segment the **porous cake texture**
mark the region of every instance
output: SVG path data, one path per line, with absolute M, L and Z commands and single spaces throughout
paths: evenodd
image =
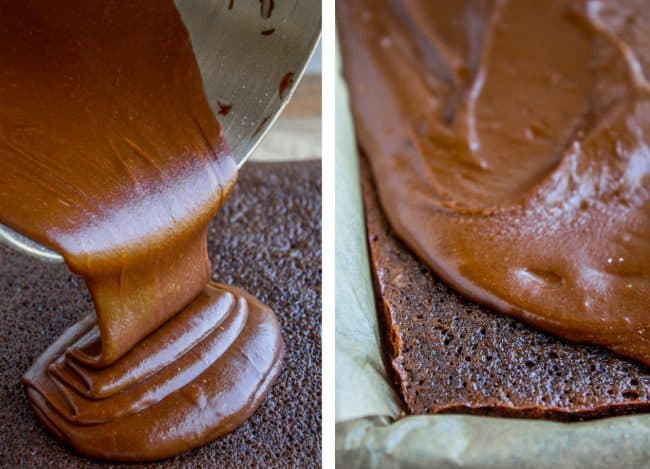
M 465 299 L 446 285 L 394 235 L 380 207 L 370 169 L 364 156 L 361 162 L 362 184 L 371 261 L 387 363 L 397 388 L 409 414 L 430 414 L 455 412 L 486 415 L 574 420 L 650 410 L 650 370 L 630 360 L 620 358 L 599 347 L 574 344 L 536 330 L 520 322 Z

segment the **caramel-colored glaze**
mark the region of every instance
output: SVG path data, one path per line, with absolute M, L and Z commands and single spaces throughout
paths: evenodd
M 450 285 L 473 300 L 572 341 L 601 345 L 650 365 L 650 49 L 650 9 L 640 1 L 483 1 L 351 0 L 337 4 L 348 81 L 359 141 L 369 158 L 383 208 L 395 232 Z
M 84 455 L 116 460 L 152 460 L 195 447 L 232 430 L 254 412 L 278 373 L 284 346 L 274 313 L 248 295 L 233 288 L 210 284 L 211 271 L 207 251 L 207 224 L 230 194 L 236 179 L 236 165 L 223 140 L 220 127 L 207 102 L 187 31 L 172 1 L 118 2 L 68 1 L 64 7 L 45 0 L 18 2 L 0 0 L 0 222 L 61 253 L 71 270 L 83 277 L 93 297 L 96 315 L 73 326 L 25 374 L 29 398 L 38 416 L 53 432 Z

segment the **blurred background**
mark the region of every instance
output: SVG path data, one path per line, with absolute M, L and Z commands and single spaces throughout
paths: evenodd
M 304 76 L 287 106 L 251 157 L 251 161 L 276 161 L 321 159 L 321 121 L 321 95 L 322 91 L 321 78 L 321 45 L 319 44 Z

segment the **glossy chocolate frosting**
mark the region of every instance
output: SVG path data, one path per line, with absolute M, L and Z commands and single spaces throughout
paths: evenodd
M 75 358 L 72 352 L 95 344 L 99 340 L 95 318 L 89 315 L 69 329 L 40 356 L 23 378 L 28 387 L 28 396 L 42 422 L 57 436 L 83 454 L 102 459 L 137 460 L 159 459 L 188 450 L 231 431 L 251 415 L 261 402 L 279 371 L 284 346 L 278 338 L 278 325 L 272 310 L 237 288 L 209 283 L 187 307 L 138 344 L 113 366 L 100 370 L 89 367 Z
M 650 365 L 650 13 L 641 1 L 481 1 L 353 0 L 338 3 L 345 64 L 359 140 L 369 157 L 384 211 L 397 234 L 448 283 L 470 298 L 572 341 L 598 344 Z
M 96 312 L 69 329 L 23 377 L 36 414 L 54 433 L 84 455 L 117 460 L 145 460 L 162 458 L 191 448 L 232 430 L 255 411 L 278 372 L 284 347 L 275 315 L 251 296 L 234 288 L 210 283 L 210 267 L 206 247 L 207 225 L 233 189 L 237 170 L 204 95 L 202 83 L 187 32 L 172 1 L 120 2 L 67 2 L 65 7 L 43 0 L 17 2 L 0 0 L 0 222 L 61 253 L 72 271 L 83 276 L 93 297 Z

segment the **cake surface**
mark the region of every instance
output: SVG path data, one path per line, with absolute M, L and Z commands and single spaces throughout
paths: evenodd
M 286 345 L 286 364 L 268 397 L 251 419 L 234 432 L 203 447 L 161 462 L 160 467 L 203 467 L 217 465 L 317 467 L 320 463 L 321 393 L 320 365 L 321 263 L 320 232 L 320 163 L 255 164 L 250 162 L 240 173 L 240 182 L 228 202 L 211 223 L 208 248 L 215 281 L 236 285 L 249 291 L 277 312 Z M 74 455 L 54 438 L 37 420 L 27 402 L 20 377 L 38 355 L 69 326 L 91 310 L 92 304 L 81 280 L 61 265 L 45 264 L 1 247 L 0 252 L 0 417 L 5 429 L 0 437 L 0 466 L 36 467 L 48 464 L 58 467 L 93 467 L 95 462 Z M 53 291 L 57 292 L 54 300 L 48 299 Z
M 384 345 L 390 371 L 409 414 L 426 414 L 455 412 L 513 417 L 529 417 L 574 420 L 650 410 L 650 371 L 641 364 L 618 357 L 599 347 L 573 344 L 527 326 L 517 320 L 495 313 L 464 298 L 446 285 L 395 236 L 382 211 L 366 160 L 362 158 L 361 167 L 363 194 L 372 267 Z

